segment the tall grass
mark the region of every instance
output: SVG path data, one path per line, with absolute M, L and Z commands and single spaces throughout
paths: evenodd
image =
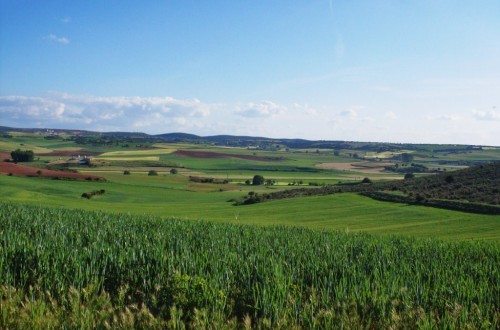
M 500 324 L 500 246 L 495 243 L 465 242 L 458 243 L 393 237 L 383 238 L 361 234 L 321 232 L 297 228 L 270 228 L 165 219 L 145 216 L 111 215 L 107 213 L 56 209 L 0 203 L 0 328 L 45 327 L 93 328 L 97 327 L 244 328 L 385 328 L 497 328 Z

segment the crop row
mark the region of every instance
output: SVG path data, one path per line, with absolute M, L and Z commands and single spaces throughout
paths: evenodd
M 177 316 L 182 324 L 192 325 L 200 311 L 206 314 L 210 324 L 240 325 L 251 320 L 254 326 L 277 328 L 330 328 L 335 324 L 338 328 L 439 327 L 453 327 L 494 328 L 500 325 L 500 247 L 496 244 L 476 242 L 459 243 L 391 237 L 387 238 L 342 232 L 321 232 L 297 228 L 270 228 L 158 218 L 146 216 L 113 215 L 99 212 L 86 212 L 0 203 L 0 300 L 0 328 L 7 328 L 21 318 L 20 305 L 13 309 L 6 307 L 14 295 L 6 292 L 19 292 L 30 301 L 50 301 L 69 314 L 68 293 L 75 292 L 97 297 L 108 296 L 111 304 L 128 304 L 145 307 L 152 318 L 169 322 Z M 62 319 L 71 320 L 66 314 Z

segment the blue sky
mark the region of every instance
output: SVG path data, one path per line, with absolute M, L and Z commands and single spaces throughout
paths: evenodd
M 237 1 L 159 1 L 51 1 L 0 0 L 0 126 L 71 128 L 107 131 L 140 131 L 148 133 L 185 132 L 202 135 L 229 134 L 315 139 L 394 142 L 482 144 L 500 145 L 500 0 L 473 1 L 421 0 L 417 1 L 383 0 L 361 1 L 275 1 L 271 0 Z

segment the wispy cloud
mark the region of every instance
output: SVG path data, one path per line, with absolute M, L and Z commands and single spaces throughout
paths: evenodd
M 397 117 L 396 113 L 392 112 L 393 111 L 389 111 L 385 113 L 384 116 L 385 118 L 390 119 L 396 119 Z
M 61 22 L 65 24 L 69 24 L 71 22 L 71 18 L 66 16 L 67 17 L 62 18 L 61 21 Z
M 70 40 L 66 37 L 60 37 L 54 34 L 50 34 L 46 36 L 45 39 L 50 41 L 62 44 L 69 44 L 70 42 Z
M 279 105 L 270 101 L 264 101 L 257 103 L 249 103 L 245 105 L 234 113 L 242 117 L 253 118 L 266 117 L 270 117 L 282 114 L 286 110 L 286 106 Z
M 438 114 L 440 115 L 429 116 L 425 117 L 429 120 L 449 121 L 458 121 L 466 119 L 463 117 L 465 116 L 453 114 Z
M 492 121 L 500 121 L 500 112 L 496 110 L 496 106 L 491 109 L 486 111 L 474 110 L 473 113 L 474 118 L 479 120 Z

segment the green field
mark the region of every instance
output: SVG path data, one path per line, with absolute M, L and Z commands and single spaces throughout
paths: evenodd
M 42 171 L 47 168 L 103 177 L 105 181 L 54 179 L 49 177 L 0 174 L 0 329 L 47 328 L 258 329 L 395 329 L 468 328 L 494 329 L 499 327 L 500 216 L 460 212 L 417 205 L 379 201 L 353 193 L 278 199 L 250 205 L 235 206 L 233 202 L 253 193 L 263 194 L 298 188 L 312 189 L 325 184 L 357 184 L 365 177 L 375 181 L 402 180 L 404 174 L 384 171 L 379 159 L 395 163 L 402 150 L 376 152 L 344 149 L 308 148 L 223 147 L 200 143 L 164 143 L 154 140 L 96 136 L 80 137 L 22 133 L 13 133 L 11 138 L 0 140 L 0 152 L 7 154 L 18 148 L 35 150 L 35 161 L 28 164 Z M 435 171 L 451 171 L 479 161 L 500 160 L 500 149 L 450 150 L 450 146 L 419 146 L 419 151 L 412 151 L 415 161 Z M 40 153 L 80 150 L 95 155 L 89 164 L 83 165 L 67 156 L 46 156 Z M 257 173 L 272 183 L 268 185 L 247 184 Z M 219 183 L 202 183 L 203 179 Z
M 53 208 L 18 206 L 1 202 L 0 207 L 0 279 L 0 328 L 159 328 L 276 329 L 320 329 L 341 328 L 347 329 L 416 328 L 474 328 L 494 329 L 500 325 L 499 300 L 500 253 L 498 244 L 482 242 L 444 242 L 437 240 L 374 236 L 347 232 L 324 232 L 295 228 L 253 226 L 169 219 L 145 216 L 112 215 L 100 212 L 86 212 Z

